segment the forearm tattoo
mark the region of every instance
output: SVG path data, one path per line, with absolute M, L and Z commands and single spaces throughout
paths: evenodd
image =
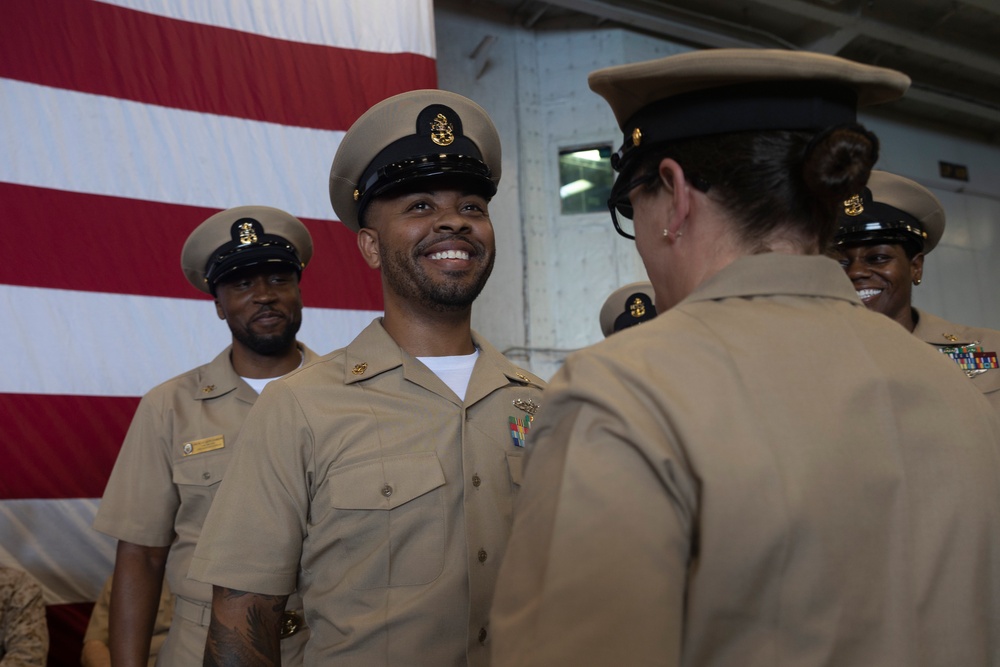
M 280 649 L 279 626 L 288 596 L 272 596 L 216 587 L 213 599 L 213 607 L 203 665 L 205 667 L 280 667 Z

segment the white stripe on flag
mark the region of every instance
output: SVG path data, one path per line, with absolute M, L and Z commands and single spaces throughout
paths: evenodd
M 344 133 L 289 126 L 155 106 L 110 97 L 87 94 L 0 78 L 0 149 L 0 181 L 61 190 L 219 209 L 252 203 L 273 206 L 305 218 L 330 219 L 334 215 L 326 194 L 330 165 Z M 248 201 L 246 193 L 254 193 L 255 201 Z
M 250 2 L 239 0 L 98 0 L 106 3 L 161 16 L 267 36 L 290 41 L 385 53 L 414 53 L 433 58 L 435 54 L 435 38 L 432 0 L 286 0 L 267 2 Z
M 43 587 L 46 604 L 63 604 L 94 601 L 106 579 L 112 572 L 117 541 L 92 529 L 91 525 L 99 503 L 98 499 L 76 499 L 44 500 L 0 500 L 0 565 L 16 568 L 30 572 Z
M 73 291 L 0 285 L 0 311 L 11 314 L 0 337 L 0 392 L 9 393 L 111 396 L 141 396 L 158 383 L 212 360 L 231 340 L 229 328 L 217 318 L 212 301 Z M 305 308 L 298 339 L 320 355 L 346 345 L 381 312 L 376 311 Z

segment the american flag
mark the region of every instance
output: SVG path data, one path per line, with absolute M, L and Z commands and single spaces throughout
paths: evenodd
M 186 282 L 179 268 L 180 249 L 189 232 L 216 210 L 247 204 L 275 205 L 303 219 L 313 236 L 317 253 L 303 276 L 304 324 L 298 338 L 320 354 L 344 345 L 382 309 L 378 275 L 362 264 L 351 233 L 334 221 L 326 190 L 330 163 L 345 129 L 372 104 L 402 91 L 435 87 L 433 0 L 4 0 L 0 13 L 0 531 L 0 564 L 25 569 L 44 585 L 52 642 L 49 665 L 79 665 L 80 638 L 92 603 L 113 565 L 114 543 L 89 527 L 139 396 L 162 381 L 212 359 L 230 340 L 212 305 Z

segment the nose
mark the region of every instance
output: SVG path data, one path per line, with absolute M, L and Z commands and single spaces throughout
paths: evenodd
M 846 260 L 847 264 L 844 266 L 846 274 L 852 281 L 864 278 L 870 276 L 870 272 L 866 264 L 858 258 L 851 258 Z
M 259 276 L 254 279 L 252 290 L 252 296 L 255 303 L 268 303 L 272 302 L 277 298 L 273 286 L 267 276 Z
M 457 233 L 468 232 L 471 228 L 470 221 L 464 216 L 460 212 L 457 208 L 451 207 L 446 209 L 442 209 L 435 222 L 435 231 Z

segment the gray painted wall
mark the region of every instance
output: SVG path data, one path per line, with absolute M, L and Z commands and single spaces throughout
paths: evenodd
M 497 238 L 498 256 L 492 279 L 475 306 L 474 327 L 519 364 L 548 379 L 570 351 L 601 340 L 597 317 L 606 296 L 618 286 L 646 278 L 633 244 L 615 233 L 607 213 L 561 216 L 557 159 L 559 150 L 607 142 L 617 148 L 621 140 L 612 115 L 604 101 L 589 90 L 585 77 L 594 69 L 687 51 L 689 47 L 618 29 L 531 31 L 509 23 L 504 15 L 472 2 L 437 0 L 435 14 L 439 86 L 466 95 L 488 109 L 498 127 L 504 147 L 502 183 L 491 209 Z M 938 129 L 906 124 L 879 115 L 863 113 L 860 120 L 881 137 L 883 148 L 879 167 L 911 178 L 934 190 L 945 206 L 949 221 L 941 243 L 925 262 L 925 282 L 915 290 L 915 305 L 953 321 L 1000 329 L 1000 150 Z M 939 160 L 967 165 L 972 176 L 962 192 L 937 177 Z

